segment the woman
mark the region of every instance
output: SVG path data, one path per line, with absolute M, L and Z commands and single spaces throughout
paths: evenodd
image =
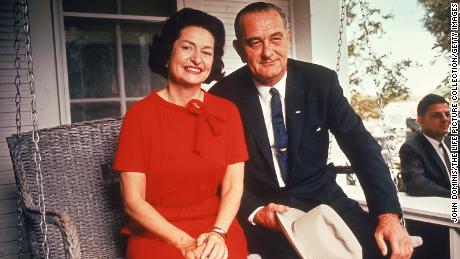
M 154 37 L 150 52 L 149 63 L 151 70 L 164 76 L 168 81 L 166 88 L 153 92 L 147 97 L 134 105 L 125 115 L 113 168 L 121 173 L 121 187 L 126 211 L 132 222 L 121 231 L 129 236 L 127 254 L 128 258 L 245 258 L 247 254 L 245 238 L 241 228 L 234 218 L 238 209 L 243 189 L 244 162 L 248 157 L 240 118 L 237 109 L 232 103 L 209 94 L 201 89 L 201 84 L 222 78 L 223 61 L 222 61 L 225 33 L 222 22 L 216 18 L 200 11 L 191 9 L 183 9 L 167 20 L 160 35 Z

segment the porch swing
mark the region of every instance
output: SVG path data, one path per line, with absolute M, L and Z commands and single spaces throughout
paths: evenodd
M 7 138 L 17 187 L 19 194 L 18 202 L 19 258 L 23 252 L 22 245 L 26 232 L 32 258 L 65 258 L 69 259 L 86 258 L 123 258 L 126 239 L 118 233 L 127 218 L 122 210 L 117 174 L 112 173 L 110 168 L 116 149 L 122 119 L 104 119 L 73 124 L 38 130 L 30 35 L 28 11 L 28 0 L 15 0 L 14 10 L 15 18 L 15 40 L 16 58 L 14 64 L 17 72 L 15 80 L 16 93 L 16 123 L 17 133 Z M 24 31 L 31 109 L 32 131 L 24 134 L 21 130 L 20 61 L 19 53 L 20 49 L 19 39 L 21 23 Z M 345 10 L 345 0 L 342 3 L 337 60 L 337 70 L 339 69 L 341 40 Z
M 15 0 L 14 9 L 15 25 L 14 23 L 15 39 L 14 45 L 16 54 L 14 65 L 17 73 L 15 78 L 16 94 L 16 123 L 17 133 L 7 139 L 19 196 L 18 203 L 18 228 L 19 258 L 22 258 L 23 249 L 22 245 L 26 232 L 32 258 L 65 258 L 69 259 L 86 258 L 124 258 L 125 239 L 119 232 L 126 219 L 122 207 L 117 174 L 113 174 L 110 169 L 115 152 L 122 119 L 105 119 L 38 130 L 37 115 L 28 12 L 28 0 Z M 25 38 L 25 49 L 28 75 L 27 80 L 30 90 L 31 116 L 33 131 L 25 133 L 21 133 L 21 98 L 20 93 L 21 75 L 20 43 L 21 25 Z

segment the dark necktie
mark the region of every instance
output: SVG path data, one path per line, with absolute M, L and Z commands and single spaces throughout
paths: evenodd
M 288 155 L 287 151 L 288 145 L 288 137 L 286 129 L 284 122 L 282 109 L 282 105 L 279 92 L 272 86 L 269 93 L 272 95 L 271 102 L 272 126 L 273 126 L 275 144 L 276 154 L 280 168 L 282 178 L 286 183 L 288 176 Z
M 451 171 L 451 164 L 448 153 L 446 149 L 442 143 L 443 142 L 439 143 L 439 147 L 441 147 L 443 152 L 443 157 L 445 162 L 447 166 L 449 175 L 450 175 Z

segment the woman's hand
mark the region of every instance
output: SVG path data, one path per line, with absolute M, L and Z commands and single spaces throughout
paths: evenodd
M 220 235 L 216 233 L 212 232 L 207 232 L 209 233 L 204 233 L 200 235 L 197 239 L 197 246 L 201 248 L 202 247 L 204 248 L 199 258 L 203 259 L 207 258 L 212 259 L 228 259 L 228 250 L 224 238 Z
M 198 245 L 196 244 L 198 244 L 197 240 L 191 237 L 188 237 L 183 239 L 177 247 L 180 251 L 184 258 L 189 259 L 193 259 L 200 258 L 201 255 L 204 248 L 204 244 Z

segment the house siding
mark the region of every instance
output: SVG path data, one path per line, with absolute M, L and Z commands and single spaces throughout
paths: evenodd
M 225 70 L 227 75 L 243 65 L 240 58 L 236 52 L 233 47 L 232 42 L 235 38 L 234 25 L 234 21 L 237 13 L 244 7 L 255 1 L 245 0 L 227 0 L 223 1 L 211 0 L 201 0 L 201 10 L 213 15 L 221 19 L 224 24 L 225 29 L 226 33 L 226 41 L 224 58 Z M 285 13 L 289 16 L 289 0 L 274 0 L 266 2 L 272 3 L 282 8 Z
M 9 153 L 6 142 L 6 138 L 12 134 L 16 133 L 16 107 L 15 103 L 16 89 L 14 82 L 17 73 L 14 65 L 14 61 L 16 57 L 14 45 L 15 38 L 14 25 L 15 19 L 13 11 L 13 0 L 1 0 L 0 3 L 0 258 L 17 258 L 19 248 L 18 243 L 18 231 L 17 222 L 18 213 L 17 202 L 17 191 Z M 19 36 L 21 41 L 20 46 L 20 70 L 21 82 L 20 87 L 21 97 L 21 113 L 22 131 L 31 131 L 30 110 L 29 100 L 28 97 L 29 87 L 27 83 L 27 64 L 25 61 L 24 35 L 22 27 Z

